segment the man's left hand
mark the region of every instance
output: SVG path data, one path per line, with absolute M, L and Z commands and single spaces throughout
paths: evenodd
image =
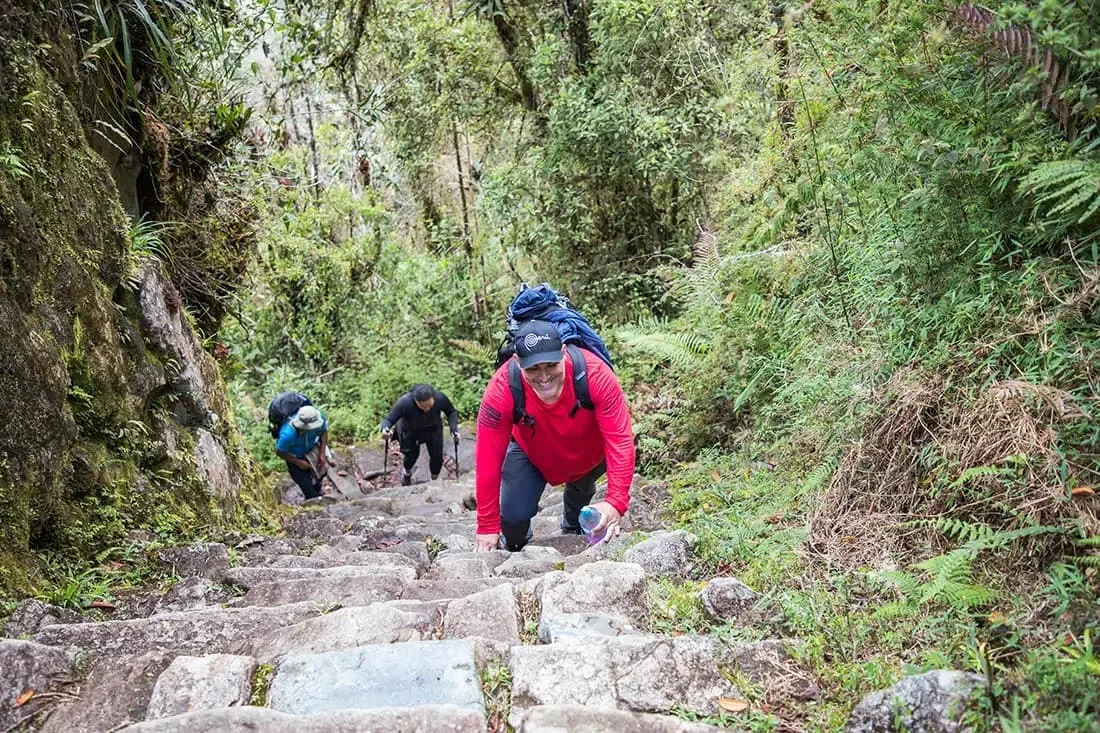
M 603 501 L 590 505 L 601 513 L 601 522 L 592 530 L 591 535 L 595 536 L 604 531 L 604 535 L 598 544 L 605 543 L 621 534 L 621 522 L 622 516 L 616 508 L 606 501 Z
M 452 434 L 454 442 L 460 442 L 461 438 L 460 434 L 457 432 L 453 432 Z

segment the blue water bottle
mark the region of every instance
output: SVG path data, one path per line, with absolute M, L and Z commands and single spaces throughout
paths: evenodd
M 602 519 L 601 512 L 590 505 L 582 508 L 579 517 L 579 524 L 585 536 L 588 540 L 590 544 L 596 544 L 602 540 L 607 530 L 601 530 L 599 534 L 595 536 L 592 535 L 592 530 L 599 525 Z

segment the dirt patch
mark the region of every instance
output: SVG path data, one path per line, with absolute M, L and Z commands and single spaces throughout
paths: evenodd
M 1060 525 L 1068 519 L 1080 520 L 1086 532 L 1100 528 L 1095 497 L 1069 498 L 1067 486 L 1072 479 L 1084 480 L 1088 469 L 1067 465 L 1057 449 L 1058 426 L 1087 418 L 1069 393 L 1054 388 L 1015 380 L 996 383 L 973 400 L 949 389 L 940 377 L 905 372 L 890 382 L 883 411 L 866 425 L 859 440 L 840 464 L 823 502 L 811 520 L 811 545 L 844 567 L 874 565 L 885 560 L 909 559 L 945 549 L 947 542 L 934 527 L 916 527 L 905 523 L 928 518 L 955 519 L 1005 530 L 1032 525 Z

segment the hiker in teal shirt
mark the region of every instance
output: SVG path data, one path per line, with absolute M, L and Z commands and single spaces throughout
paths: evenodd
M 301 489 L 305 498 L 309 499 L 321 496 L 321 487 L 322 481 L 327 472 L 327 423 L 323 416 L 315 407 L 306 405 L 302 407 L 284 423 L 280 430 L 276 445 L 276 454 L 286 461 L 289 474 Z

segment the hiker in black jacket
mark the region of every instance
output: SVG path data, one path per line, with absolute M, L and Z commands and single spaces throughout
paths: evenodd
M 409 485 L 411 481 L 411 471 L 419 456 L 421 444 L 426 444 L 429 455 L 429 467 L 432 481 L 436 479 L 442 467 L 443 455 L 442 424 L 441 414 L 446 413 L 451 433 L 455 441 L 459 440 L 457 412 L 448 397 L 428 384 L 418 384 L 396 401 L 381 425 L 383 435 L 388 438 L 396 432 L 404 459 L 403 466 L 402 485 Z

